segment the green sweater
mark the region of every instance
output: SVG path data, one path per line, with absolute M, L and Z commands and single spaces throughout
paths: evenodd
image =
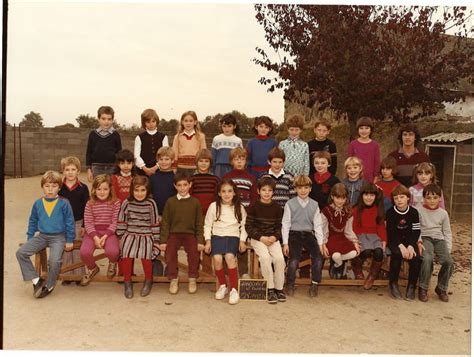
M 195 235 L 197 239 L 198 244 L 204 244 L 203 229 L 203 219 L 201 207 L 199 201 L 193 197 L 178 200 L 176 195 L 169 198 L 166 203 L 164 208 L 161 225 L 160 240 L 161 245 L 166 243 L 170 234 L 175 233 L 186 233 Z

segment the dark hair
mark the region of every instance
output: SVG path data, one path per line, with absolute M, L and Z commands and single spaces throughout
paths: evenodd
M 407 123 L 400 127 L 398 136 L 398 140 L 400 145 L 403 146 L 403 142 L 402 138 L 403 136 L 403 132 L 413 132 L 415 135 L 415 142 L 414 144 L 416 148 L 419 144 L 421 140 L 421 136 L 415 124 L 411 123 Z
M 147 176 L 137 175 L 133 177 L 131 182 L 129 191 L 129 195 L 127 199 L 128 201 L 132 201 L 136 199 L 134 197 L 133 194 L 134 188 L 137 186 L 145 186 L 147 192 L 146 197 L 147 198 L 151 195 L 151 191 L 150 184 L 149 180 Z
M 358 216 L 359 224 L 363 225 L 362 224 L 362 211 L 370 207 L 366 206 L 363 200 L 363 194 L 375 194 L 375 200 L 373 206 L 377 206 L 377 212 L 376 223 L 380 224 L 384 222 L 385 214 L 384 210 L 383 195 L 382 191 L 374 184 L 369 182 L 365 182 L 362 186 L 357 204 L 356 204 Z
M 191 176 L 183 172 L 179 172 L 179 170 L 174 177 L 174 182 L 175 186 L 179 181 L 186 181 L 189 183 L 191 183 Z
M 116 155 L 115 154 L 116 160 L 117 165 L 118 163 L 126 161 L 134 163 L 134 155 L 131 151 L 127 149 L 122 149 L 124 150 L 120 150 Z
M 395 196 L 401 195 L 405 195 L 410 199 L 411 199 L 411 195 L 409 189 L 405 186 L 402 184 L 400 184 L 392 190 L 391 195 L 392 201 Z
M 230 124 L 235 126 L 234 133 L 236 135 L 238 135 L 240 129 L 237 120 L 233 114 L 227 113 L 229 114 L 225 114 L 219 121 L 220 125 L 225 124 Z
M 314 129 L 316 129 L 319 125 L 324 126 L 329 130 L 331 130 L 331 123 L 330 125 L 329 121 L 323 119 L 319 119 L 314 122 Z
M 432 183 L 424 187 L 423 192 L 423 198 L 424 198 L 429 194 L 435 194 L 441 197 L 442 193 L 442 190 L 440 186 L 436 184 Z
M 380 164 L 380 172 L 381 174 L 381 170 L 384 168 L 392 169 L 392 175 L 395 176 L 398 172 L 396 159 L 395 158 L 391 156 L 388 156 L 382 160 Z
M 346 202 L 344 204 L 343 209 L 348 215 L 348 217 L 351 217 L 352 206 L 349 199 L 348 198 L 348 191 L 345 185 L 344 184 L 339 182 L 339 183 L 335 184 L 331 189 L 328 201 L 329 205 L 333 203 L 333 197 L 344 198 L 346 198 Z
M 254 119 L 253 131 L 254 129 L 255 134 L 258 134 L 258 130 L 256 128 L 258 125 L 263 124 L 264 124 L 270 128 L 270 130 L 268 134 L 269 136 L 273 131 L 273 123 L 271 119 L 267 116 L 259 116 Z
M 275 180 L 270 177 L 266 176 L 264 176 L 257 181 L 257 187 L 259 191 L 263 186 L 268 186 L 272 188 L 272 190 L 275 190 L 276 184 Z
M 235 217 L 239 223 L 242 221 L 242 215 L 240 197 L 237 190 L 237 185 L 230 179 L 223 178 L 218 184 L 216 188 L 216 219 L 214 220 L 218 221 L 220 217 L 221 212 L 222 200 L 219 195 L 221 188 L 225 185 L 230 185 L 233 189 L 235 194 L 232 200 L 232 204 L 234 208 L 234 213 Z
M 286 128 L 288 129 L 292 127 L 296 127 L 301 129 L 302 131 L 304 128 L 304 124 L 305 120 L 303 116 L 298 114 L 294 114 L 287 119 L 285 123 L 286 124 Z
M 108 106 L 101 106 L 98 110 L 98 114 L 97 118 L 99 119 L 100 118 L 102 114 L 107 114 L 112 116 L 112 119 L 114 119 L 114 111 L 112 107 Z
M 270 161 L 275 158 L 282 159 L 284 162 L 286 158 L 285 152 L 281 149 L 279 147 L 275 147 L 269 151 L 268 156 L 268 161 Z

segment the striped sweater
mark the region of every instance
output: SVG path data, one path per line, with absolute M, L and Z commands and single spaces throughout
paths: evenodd
M 153 240 L 159 240 L 159 234 L 160 230 L 158 220 L 158 210 L 155 202 L 150 197 L 140 202 L 135 200 L 132 201 L 126 200 L 122 203 L 118 217 L 117 228 L 117 236 L 121 237 L 126 231 L 130 234 L 143 235 L 149 235 L 153 236 Z
M 276 186 L 274 190 L 272 200 L 283 208 L 288 200 L 296 196 L 296 193 L 293 184 L 294 177 L 291 174 L 287 173 L 282 170 L 278 176 L 275 175 L 271 169 L 270 169 L 268 173 L 261 177 L 270 177 L 276 182 Z
M 216 191 L 217 186 L 219 182 L 219 178 L 216 176 L 209 173 L 197 173 L 191 177 L 192 185 L 190 191 L 190 195 L 198 199 L 201 205 L 203 215 L 205 215 L 211 202 L 215 201 Z
M 109 200 L 105 201 L 97 200 L 93 203 L 90 199 L 85 207 L 84 218 L 84 226 L 87 234 L 92 238 L 98 235 L 96 231 L 96 226 L 102 225 L 103 226 L 107 226 L 106 233 L 109 236 L 115 233 L 117 226 L 117 219 L 120 208 L 120 200 L 110 201 Z
M 234 169 L 223 176 L 223 178 L 230 179 L 236 184 L 241 203 L 244 207 L 247 207 L 258 198 L 256 181 L 254 176 L 248 173 L 247 171 Z
M 281 223 L 283 214 L 283 210 L 280 205 L 273 201 L 269 204 L 263 203 L 259 200 L 249 206 L 247 213 L 247 218 L 245 228 L 249 238 L 259 240 L 263 236 L 274 236 L 281 241 Z

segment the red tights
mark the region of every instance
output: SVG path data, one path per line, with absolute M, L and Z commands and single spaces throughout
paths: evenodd
M 133 270 L 134 258 L 121 258 L 121 263 L 123 271 L 124 281 L 131 281 L 132 271 Z M 152 261 L 148 259 L 141 259 L 142 264 L 145 276 L 145 280 L 153 280 Z

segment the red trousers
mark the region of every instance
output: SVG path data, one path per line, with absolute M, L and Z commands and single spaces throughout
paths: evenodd
M 187 255 L 188 265 L 188 274 L 189 278 L 198 278 L 199 258 L 199 253 L 197 247 L 197 239 L 193 234 L 179 233 L 171 233 L 166 243 L 165 259 L 167 266 L 167 276 L 169 280 L 178 278 L 178 251 L 181 246 L 183 246 Z

